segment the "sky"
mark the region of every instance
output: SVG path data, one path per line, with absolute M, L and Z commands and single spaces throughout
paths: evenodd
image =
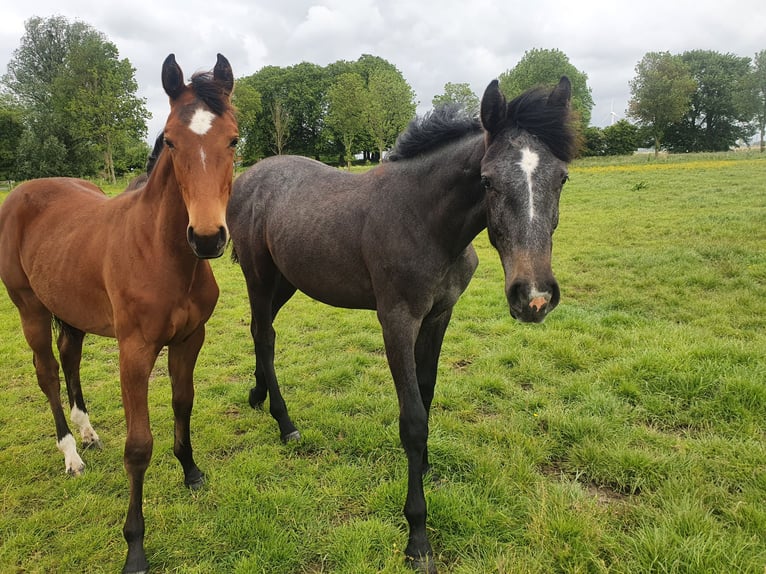
M 162 130 L 169 107 L 160 79 L 162 61 L 173 52 L 187 79 L 196 71 L 213 69 L 219 51 L 230 61 L 236 78 L 251 75 L 267 65 L 287 67 L 305 61 L 323 66 L 339 60 L 356 61 L 363 53 L 378 56 L 395 65 L 416 93 L 419 115 L 430 109 L 432 98 L 443 93 L 446 82 L 467 83 L 479 97 L 489 82 L 515 66 L 529 49 L 560 49 L 575 68 L 587 75 L 594 102 L 590 124 L 603 127 L 625 116 L 636 65 L 647 52 L 678 52 L 700 49 L 751 57 L 766 48 L 766 0 L 736 0 L 730 3 L 707 0 L 614 0 L 610 1 L 538 0 L 209 0 L 130 0 L 123 2 L 83 0 L 2 0 L 0 27 L 0 75 L 4 73 L 25 32 L 24 23 L 31 17 L 65 16 L 70 22 L 83 21 L 104 34 L 135 67 L 139 97 L 145 98 L 150 114 L 148 141 Z

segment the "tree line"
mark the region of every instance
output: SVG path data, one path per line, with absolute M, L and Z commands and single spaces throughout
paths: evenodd
M 46 19 L 34 17 L 25 23 L 25 33 L 9 64 L 0 88 L 0 177 L 7 179 L 23 179 L 46 176 L 90 176 L 100 173 L 114 182 L 116 173 L 145 163 L 148 146 L 143 140 L 146 134 L 146 121 L 149 117 L 144 100 L 136 96 L 135 70 L 127 59 L 119 59 L 117 48 L 104 35 L 88 25 L 80 22 L 71 23 L 63 17 L 57 16 Z
M 298 154 L 334 163 L 349 165 L 358 154 L 369 161 L 380 158 L 415 114 L 417 104 L 414 92 L 401 73 L 394 65 L 376 56 L 362 55 L 356 62 L 338 61 L 324 67 L 305 62 L 289 67 L 268 66 L 249 76 L 236 80 L 234 103 L 239 112 L 241 146 L 240 153 L 244 164 L 251 164 L 263 157 L 279 154 Z
M 119 59 L 117 47 L 93 27 L 58 16 L 45 19 L 36 16 L 25 22 L 25 33 L 0 82 L 0 179 L 24 179 L 51 175 L 102 176 L 114 181 L 116 175 L 143 168 L 149 149 L 146 139 L 147 102 L 136 96 L 135 70 L 127 59 Z M 500 87 L 509 99 L 535 85 L 554 85 L 563 74 L 569 76 L 573 87 L 572 104 L 578 114 L 583 140 L 582 155 L 623 155 L 645 146 L 677 152 L 725 150 L 759 132 L 762 151 L 766 121 L 766 50 L 752 58 L 701 50 L 676 55 L 665 52 L 648 52 L 636 66 L 627 118 L 605 128 L 589 126 L 594 103 L 586 72 L 578 70 L 561 50 L 536 48 L 527 51 L 515 66 L 499 75 Z M 245 166 L 269 155 L 292 153 L 348 166 L 356 159 L 375 161 L 382 157 L 414 116 L 417 104 L 413 90 L 396 66 L 374 55 L 362 55 L 357 61 L 338 61 L 323 67 L 306 62 L 287 67 L 266 66 L 254 74 L 237 79 L 234 95 L 240 122 L 240 160 Z M 448 82 L 431 104 L 457 103 L 473 114 L 478 113 L 479 99 L 468 84 Z
M 760 136 L 760 149 L 764 152 L 764 128 L 766 124 L 766 50 L 759 51 L 753 59 L 732 54 L 701 50 L 695 50 L 677 54 L 666 52 L 651 52 L 646 54 L 636 66 L 636 75 L 630 83 L 631 97 L 628 112 L 652 144 L 656 153 L 661 147 L 673 152 L 726 151 L 740 141 L 747 141 L 758 132 Z

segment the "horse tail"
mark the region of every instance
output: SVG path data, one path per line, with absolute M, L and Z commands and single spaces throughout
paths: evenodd
M 69 336 L 74 333 L 78 332 L 78 329 L 60 319 L 57 315 L 53 315 L 52 318 L 53 327 L 55 332 L 64 334 L 65 336 Z

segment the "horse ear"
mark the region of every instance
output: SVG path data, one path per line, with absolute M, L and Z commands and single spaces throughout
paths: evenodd
M 229 62 L 220 52 L 217 56 L 217 62 L 214 68 L 213 74 L 216 81 L 221 84 L 224 91 L 229 96 L 233 90 L 234 84 L 234 79 L 232 70 Z
M 493 80 L 488 86 L 485 91 L 481 101 L 481 109 L 480 114 L 482 125 L 487 132 L 493 134 L 500 130 L 504 124 L 507 114 L 507 102 L 500 90 L 498 80 Z
M 571 83 L 567 76 L 562 76 L 558 84 L 551 93 L 548 99 L 548 104 L 554 106 L 566 107 L 569 103 L 571 98 Z
M 175 60 L 175 56 L 171 53 L 164 61 L 162 71 L 162 81 L 163 87 L 168 96 L 173 100 L 177 98 L 183 91 L 185 87 L 182 70 Z

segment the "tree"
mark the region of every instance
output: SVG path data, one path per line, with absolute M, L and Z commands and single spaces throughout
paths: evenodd
M 67 148 L 52 130 L 52 126 L 43 125 L 36 126 L 32 129 L 25 129 L 19 143 L 17 159 L 17 166 L 19 178 L 24 179 L 70 173 L 70 166 L 67 160 Z
M 752 79 L 750 58 L 703 50 L 682 53 L 681 59 L 688 68 L 697 85 L 685 114 L 669 126 L 665 137 L 667 147 L 675 152 L 724 151 L 730 149 L 739 139 L 748 139 L 755 131 L 752 123 L 756 113 L 756 100 Z
M 133 175 L 145 171 L 148 157 L 152 151 L 152 147 L 143 139 L 131 140 L 125 143 L 124 147 L 120 145 L 119 152 L 114 157 L 114 168 L 117 175 Z
M 25 132 L 18 147 L 20 175 L 27 177 L 39 177 L 49 175 L 94 175 L 101 165 L 111 179 L 114 175 L 114 154 L 129 145 L 131 141 L 145 136 L 145 121 L 149 115 L 145 108 L 145 102 L 134 96 L 137 88 L 132 67 L 127 60 L 118 60 L 116 47 L 105 39 L 104 35 L 82 22 L 69 23 L 65 18 L 59 16 L 46 19 L 34 17 L 25 23 L 25 33 L 8 66 L 8 71 L 3 78 L 3 85 L 21 107 Z
M 246 113 L 245 123 L 240 125 L 241 132 L 245 134 L 244 161 L 248 163 L 275 153 L 293 153 L 317 158 L 324 145 L 323 134 L 327 78 L 326 71 L 320 66 L 304 62 L 297 65 L 285 68 L 268 65 L 252 75 L 238 80 L 235 92 L 235 102 L 241 114 Z M 243 85 L 252 90 L 245 98 L 236 95 Z
M 17 164 L 20 177 L 25 178 L 53 175 L 80 175 L 79 171 L 67 162 L 68 141 L 66 130 L 54 109 L 54 82 L 61 72 L 70 43 L 78 40 L 84 32 L 85 26 L 79 23 L 72 25 L 62 16 L 45 19 L 34 17 L 25 22 L 25 33 L 18 48 L 14 52 L 2 79 L 3 85 L 12 98 L 18 103 L 25 128 L 17 150 Z
M 328 90 L 328 112 L 326 120 L 327 126 L 336 133 L 343 145 L 345 162 L 349 171 L 355 150 L 354 144 L 365 131 L 366 127 L 366 111 L 368 104 L 368 94 L 361 76 L 355 73 L 342 73 L 335 81 Z
M 604 141 L 604 155 L 628 155 L 634 153 L 639 146 L 638 128 L 624 119 L 622 119 L 603 129 Z
M 590 126 L 583 131 L 583 143 L 580 150 L 581 157 L 586 157 L 601 156 L 605 155 L 605 150 L 606 144 L 603 129 L 595 126 Z
M 303 62 L 288 68 L 282 94 L 283 109 L 281 113 L 287 115 L 289 136 L 287 148 L 290 152 L 318 158 L 324 146 L 324 136 L 325 94 L 329 83 L 325 71 L 322 67 L 312 63 Z
M 444 93 L 436 96 L 432 99 L 432 104 L 434 108 L 450 103 L 461 105 L 470 115 L 477 115 L 479 110 L 480 100 L 467 83 L 455 83 L 447 82 L 444 87 Z
M 369 95 L 367 113 L 367 128 L 355 142 L 368 160 L 375 154 L 382 156 L 384 150 L 394 144 L 396 137 L 406 126 L 415 114 L 417 104 L 414 92 L 398 69 L 385 59 L 367 54 L 363 54 L 354 62 L 341 60 L 328 65 L 325 70 L 330 84 L 343 74 L 350 73 L 358 74 L 363 80 Z
M 77 23 L 72 25 L 63 17 L 57 16 L 46 19 L 34 17 L 25 22 L 25 33 L 21 40 L 20 46 L 15 50 L 7 68 L 7 72 L 3 77 L 3 83 L 24 108 L 30 108 L 39 111 L 43 108 L 50 108 L 53 98 L 53 82 L 60 74 L 68 48 L 84 32 L 84 25 Z
M 568 58 L 562 51 L 555 49 L 539 49 L 535 48 L 526 52 L 522 58 L 516 66 L 500 75 L 499 80 L 501 89 L 508 98 L 516 97 L 531 87 L 556 85 L 562 76 L 567 76 L 572 84 L 572 107 L 579 115 L 583 132 L 589 124 L 594 104 L 591 91 L 587 84 L 587 75 L 576 68 L 570 63 Z
M 254 163 L 259 157 L 259 142 L 258 119 L 263 110 L 261 94 L 253 84 L 253 77 L 236 79 L 236 85 L 232 97 L 232 102 L 236 110 L 240 136 L 238 146 L 238 152 L 246 166 Z
M 3 98 L 0 101 L 0 179 L 9 181 L 17 179 L 17 152 L 23 132 L 23 126 L 21 113 L 18 107 L 10 101 L 10 98 Z
M 275 100 L 270 106 L 271 117 L 274 128 L 274 150 L 277 155 L 282 155 L 284 149 L 289 135 L 289 130 L 290 114 L 281 100 Z
M 54 81 L 54 91 L 57 97 L 56 105 L 76 144 L 92 150 L 103 158 L 103 168 L 107 178 L 112 183 L 116 183 L 114 156 L 117 149 L 125 149 L 128 142 L 143 139 L 146 135 L 146 121 L 150 115 L 145 108 L 145 100 L 136 98 L 137 84 L 134 78 L 135 70 L 127 59 L 119 60 L 117 48 L 100 33 L 94 31 L 83 37 L 81 41 L 71 46 L 65 60 L 65 73 L 61 73 Z
M 756 120 L 760 136 L 760 150 L 762 154 L 766 148 L 764 137 L 766 129 L 766 50 L 763 50 L 756 54 L 753 63 L 753 73 L 755 92 L 757 103 Z
M 378 157 L 382 159 L 384 150 L 393 146 L 398 135 L 415 115 L 416 107 L 414 92 L 404 79 L 398 70 L 384 67 L 380 67 L 370 71 L 367 88 L 368 92 L 367 129 L 378 151 Z
M 381 58 L 364 54 L 356 62 L 338 61 L 323 67 L 304 62 L 287 68 L 267 66 L 250 76 L 238 79 L 234 97 L 239 116 L 241 139 L 240 149 L 244 164 L 250 164 L 262 157 L 274 154 L 289 153 L 304 155 L 320 159 L 347 153 L 342 138 L 337 130 L 331 128 L 327 122 L 331 101 L 329 90 L 343 75 L 352 74 L 360 77 L 365 94 L 364 128 L 354 136 L 354 147 L 369 157 L 373 155 L 373 150 L 380 152 L 393 144 L 397 135 L 406 125 L 415 113 L 414 92 L 396 67 Z
M 678 57 L 666 52 L 650 52 L 645 55 L 635 68 L 636 76 L 630 82 L 631 99 L 629 102 L 628 115 L 636 120 L 639 126 L 647 128 L 654 141 L 655 157 L 658 153 L 666 131 L 673 123 L 681 118 L 687 110 L 692 96 L 696 88 L 696 83 L 684 62 Z

